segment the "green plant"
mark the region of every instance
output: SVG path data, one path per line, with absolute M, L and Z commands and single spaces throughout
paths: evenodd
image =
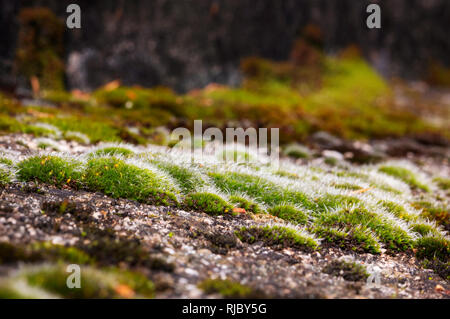
M 426 185 L 420 182 L 413 172 L 405 168 L 396 166 L 380 166 L 379 171 L 399 179 L 410 185 L 412 187 L 420 189 L 429 192 L 430 188 Z
M 187 195 L 184 201 L 184 205 L 188 208 L 202 211 L 209 214 L 215 215 L 219 215 L 224 213 L 228 213 L 232 211 L 232 206 L 219 196 L 215 194 L 209 193 L 192 193 Z
M 342 276 L 345 280 L 352 281 L 365 281 L 369 276 L 364 266 L 358 263 L 342 260 L 334 260 L 322 269 L 323 272 L 331 275 L 338 276 Z
M 170 205 L 178 202 L 174 194 L 176 188 L 168 179 L 154 171 L 146 168 L 142 168 L 129 164 L 122 160 L 112 157 L 110 158 L 94 158 L 89 160 L 86 166 L 86 172 L 84 181 L 88 189 L 95 191 L 100 191 L 115 198 L 125 198 L 143 202 L 164 205 Z
M 81 163 L 75 160 L 62 158 L 55 156 L 33 156 L 18 163 L 17 168 L 18 166 L 17 176 L 20 181 L 33 181 L 46 183 L 58 186 L 66 185 L 75 186 L 79 186 L 81 181 L 81 173 L 79 169 L 82 165 Z
M 244 298 L 259 298 L 263 296 L 263 294 L 247 286 L 231 280 L 211 279 L 207 279 L 199 283 L 198 287 L 208 294 L 219 293 L 222 297 L 227 298 L 237 299 Z
M 282 247 L 290 247 L 309 250 L 314 250 L 318 248 L 318 243 L 311 237 L 293 228 L 276 225 L 271 226 L 267 225 L 268 226 L 257 226 L 243 227 L 235 232 L 239 239 L 250 244 L 260 241 L 269 246 Z
M 275 206 L 268 209 L 268 213 L 275 216 L 285 220 L 296 224 L 306 224 L 308 221 L 308 215 L 302 211 L 292 206 L 286 205 L 277 205 L 279 206 Z

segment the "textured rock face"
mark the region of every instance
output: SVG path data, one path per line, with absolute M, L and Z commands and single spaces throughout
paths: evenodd
M 381 72 L 413 76 L 420 75 L 431 61 L 439 61 L 447 65 L 450 54 L 450 44 L 445 30 L 450 19 L 450 4 L 447 0 L 341 1 L 318 0 L 296 1 L 205 0 L 189 1 L 162 0 L 148 1 L 126 1 L 114 0 L 106 2 L 79 0 L 82 11 L 82 30 L 66 30 L 66 43 L 65 47 L 67 82 L 70 88 L 92 89 L 118 77 L 125 84 L 139 84 L 144 86 L 169 85 L 181 91 L 203 86 L 212 81 L 227 84 L 234 84 L 240 81 L 238 66 L 240 58 L 251 55 L 258 55 L 274 59 L 282 59 L 287 57 L 293 41 L 303 27 L 309 23 L 317 24 L 323 30 L 326 49 L 332 52 L 353 43 L 360 45 L 366 55 Z M 71 1 L 42 0 L 38 1 L 16 1 L 0 0 L 0 34 L 2 41 L 0 49 L 0 66 L 2 82 L 13 72 L 12 63 L 14 55 L 18 29 L 16 16 L 21 8 L 40 5 L 50 7 L 61 19 L 66 17 L 65 8 Z M 382 30 L 368 30 L 365 25 L 367 3 L 378 2 L 382 8 Z

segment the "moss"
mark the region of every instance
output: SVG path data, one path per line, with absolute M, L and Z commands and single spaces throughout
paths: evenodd
M 17 174 L 18 179 L 22 181 L 30 181 L 41 182 L 59 186 L 67 185 L 76 187 L 80 185 L 81 179 L 81 174 L 79 170 L 81 163 L 74 160 L 65 159 L 55 156 L 34 156 L 22 161 L 17 165 L 18 169 Z
M 210 173 L 209 175 L 217 187 L 221 190 L 232 194 L 233 195 L 245 194 L 253 198 L 256 198 L 265 204 L 270 205 L 285 204 L 283 203 L 301 204 L 306 207 L 314 206 L 304 194 L 298 192 L 283 188 L 261 177 L 253 176 L 249 174 L 235 173 L 229 173 L 225 174 L 219 173 Z
M 235 196 L 233 195 L 229 197 L 229 201 L 235 205 L 236 205 L 236 207 L 245 209 L 246 212 L 251 212 L 257 214 L 262 212 L 262 208 L 257 203 L 253 202 L 250 200 L 240 196 Z
M 304 235 L 298 231 L 292 228 L 275 225 L 273 226 L 257 226 L 243 227 L 236 231 L 236 234 L 241 241 L 251 244 L 260 241 L 269 246 L 280 247 L 290 247 L 302 249 L 309 251 L 319 248 L 317 242 L 313 239 Z
M 297 159 L 301 158 L 303 159 L 307 159 L 311 157 L 311 153 L 309 149 L 302 145 L 298 144 L 288 144 L 283 151 L 283 153 L 287 156 L 292 157 Z
M 387 201 L 385 200 L 379 202 L 384 208 L 397 217 L 404 220 L 411 222 L 411 221 L 415 221 L 418 217 L 407 212 L 405 208 L 401 205 L 391 201 Z
M 336 184 L 332 184 L 332 186 L 339 189 L 353 190 L 355 191 L 363 189 L 361 188 L 363 187 L 350 183 L 334 183 Z
M 343 277 L 346 281 L 365 281 L 370 276 L 367 272 L 365 267 L 359 263 L 341 260 L 334 260 L 322 269 L 323 272 L 334 276 L 339 276 Z
M 327 157 L 324 159 L 324 163 L 330 166 L 337 166 L 339 162 L 339 160 L 337 158 L 333 157 Z
M 412 206 L 418 209 L 422 209 L 420 216 L 426 218 L 433 220 L 439 225 L 443 226 L 447 231 L 450 231 L 450 212 L 449 208 L 442 205 L 434 204 L 430 202 L 426 201 L 417 201 L 412 204 Z
M 0 188 L 5 186 L 9 183 L 11 182 L 11 175 L 12 175 L 8 170 L 3 168 L 0 165 Z
M 154 163 L 157 167 L 166 172 L 175 180 L 176 180 L 184 193 L 187 194 L 191 192 L 194 192 L 206 184 L 200 173 L 196 172 L 194 169 L 178 165 L 163 161 L 153 160 L 152 163 Z
M 377 254 L 381 252 L 381 248 L 379 243 L 367 227 L 358 225 L 359 226 L 351 226 L 341 227 L 341 229 L 335 229 L 328 226 L 314 226 L 311 231 L 320 238 L 324 239 L 328 243 L 346 250 L 360 252 L 367 252 Z
M 220 294 L 224 298 L 238 299 L 259 298 L 263 298 L 263 293 L 255 290 L 247 286 L 231 280 L 211 279 L 207 279 L 199 283 L 198 287 L 203 290 L 207 294 Z
M 113 146 L 109 147 L 105 147 L 97 150 L 92 154 L 99 156 L 114 156 L 121 155 L 125 157 L 130 157 L 135 154 L 134 153 L 133 151 L 127 148 L 123 147 L 116 147 Z
M 405 168 L 396 166 L 380 166 L 379 171 L 399 179 L 410 185 L 411 187 L 423 190 L 427 192 L 431 191 L 430 190 L 428 186 L 421 183 L 417 178 L 413 172 Z
M 85 299 L 96 298 L 128 298 L 141 296 L 150 298 L 154 296 L 154 284 L 142 275 L 121 270 L 109 269 L 100 270 L 90 267 L 83 267 L 81 273 L 81 288 L 77 289 L 69 289 L 66 283 L 68 275 L 64 266 L 42 266 L 42 267 L 30 269 L 24 272 L 23 276 L 31 286 L 36 286 L 65 298 L 81 298 Z
M 88 254 L 94 256 L 100 265 L 108 266 L 112 266 L 125 263 L 130 267 L 142 267 L 153 270 L 171 272 L 174 270 L 174 265 L 159 257 L 155 256 L 136 239 L 116 235 L 112 229 L 100 230 L 88 224 L 82 227 L 86 237 L 90 242 L 87 244 L 79 243 L 78 248 Z
M 438 235 L 440 234 L 436 229 L 434 226 L 428 224 L 416 222 L 417 223 L 411 224 L 412 231 L 419 233 L 420 235 L 425 236 L 431 234 Z
M 79 132 L 84 134 L 89 137 L 91 143 L 96 143 L 101 141 L 110 142 L 119 142 L 123 139 L 120 136 L 121 130 L 110 123 L 104 120 L 99 119 L 93 116 L 88 117 L 74 116 L 68 116 L 64 117 L 51 117 L 43 120 L 53 125 L 65 133 L 68 132 Z
M 85 182 L 88 189 L 95 191 L 100 191 L 114 198 L 125 198 L 153 204 L 166 205 L 172 205 L 178 203 L 174 194 L 175 186 L 170 184 L 170 182 L 157 173 L 148 169 L 139 167 L 129 164 L 122 160 L 113 157 L 111 158 L 93 158 L 88 161 L 86 169 Z
M 19 132 L 21 129 L 21 125 L 19 121 L 18 121 L 14 118 L 8 115 L 2 114 L 0 114 L 0 131 L 9 133 L 12 132 Z
M 184 201 L 184 204 L 187 208 L 202 211 L 208 214 L 217 215 L 230 212 L 232 211 L 232 206 L 229 204 L 219 196 L 215 194 L 209 193 L 193 193 L 188 195 L 187 195 Z
M 14 244 L 3 242 L 0 245 L 0 262 L 5 264 L 9 263 L 24 262 L 51 261 L 56 261 L 80 264 L 91 264 L 94 260 L 82 251 L 74 247 L 68 247 L 47 242 L 36 242 L 28 245 Z
M 437 258 L 432 258 L 434 259 L 426 259 L 422 260 L 422 263 L 421 263 L 424 268 L 432 269 L 439 275 L 443 278 L 447 280 L 450 280 L 450 261 L 442 261 Z
M 11 159 L 0 157 L 0 164 L 3 164 L 10 167 L 13 166 L 14 163 L 13 162 Z
M 389 249 L 394 250 L 406 250 L 412 247 L 412 238 L 402 229 L 394 224 L 382 219 L 381 217 L 364 209 L 358 208 L 351 209 L 343 209 L 337 212 L 321 215 L 317 221 L 319 225 L 326 225 L 334 227 L 348 227 L 352 228 L 359 225 L 364 226 L 372 230 Z
M 437 177 L 433 179 L 433 183 L 434 181 L 438 186 L 440 188 L 445 191 L 450 190 L 450 178 L 438 177 Z
M 268 213 L 275 216 L 292 223 L 297 224 L 306 224 L 308 221 L 308 215 L 300 210 L 292 206 L 286 205 L 277 205 L 279 206 L 275 206 L 268 209 Z
M 439 236 L 423 236 L 416 240 L 415 245 L 416 250 L 417 248 L 416 254 L 418 258 L 426 258 L 431 260 L 436 258 L 442 261 L 448 261 L 450 254 L 450 244 L 449 240 L 443 237 Z

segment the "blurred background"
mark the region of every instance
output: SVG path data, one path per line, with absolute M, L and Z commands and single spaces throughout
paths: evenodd
M 313 24 L 317 29 L 316 39 L 327 53 L 334 53 L 351 45 L 357 45 L 371 64 L 385 76 L 401 76 L 410 79 L 426 79 L 440 67 L 449 67 L 450 47 L 448 32 L 450 17 L 450 2 L 446 0 L 391 0 L 387 1 L 319 0 L 289 0 L 281 1 L 259 0 L 200 0 L 178 1 L 174 0 L 134 1 L 117 0 L 101 1 L 78 0 L 82 13 L 82 28 L 70 30 L 48 17 L 38 17 L 45 12 L 35 11 L 20 19 L 20 14 L 29 8 L 46 8 L 64 23 L 67 16 L 66 6 L 74 1 L 49 0 L 45 1 L 10 0 L 0 0 L 0 80 L 3 85 L 21 83 L 17 76 L 24 75 L 14 62 L 18 52 L 24 44 L 20 42 L 21 30 L 29 36 L 38 29 L 43 32 L 35 37 L 52 36 L 49 45 L 54 50 L 63 69 L 65 87 L 91 90 L 119 77 L 125 85 L 138 84 L 144 86 L 167 85 L 181 92 L 202 87 L 212 82 L 233 85 L 238 85 L 243 78 L 238 66 L 242 58 L 254 55 L 274 60 L 285 60 L 289 57 L 293 44 L 301 35 L 305 27 Z M 382 9 L 382 28 L 369 30 L 366 26 L 366 6 L 371 3 L 378 3 Z

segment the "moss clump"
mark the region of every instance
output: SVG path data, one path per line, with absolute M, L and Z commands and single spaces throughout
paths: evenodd
M 122 160 L 112 157 L 110 158 L 95 158 L 88 161 L 86 169 L 85 183 L 88 188 L 93 191 L 100 191 L 115 198 L 125 198 L 138 201 L 162 205 L 172 205 L 178 203 L 173 192 L 175 188 L 167 179 L 165 179 L 157 173 L 145 168 L 140 168 L 136 166 L 129 164 Z
M 405 250 L 412 247 L 412 240 L 408 234 L 402 229 L 394 224 L 382 219 L 381 217 L 362 208 L 356 208 L 352 209 L 344 209 L 337 212 L 321 215 L 318 220 L 318 225 L 325 225 L 333 227 L 342 227 L 351 229 L 356 226 L 363 226 L 371 229 L 388 248 L 394 250 Z
M 427 192 L 431 191 L 430 190 L 428 186 L 421 183 L 417 178 L 413 172 L 407 169 L 402 167 L 392 166 L 380 166 L 379 171 L 399 179 L 410 185 L 411 187 L 423 190 Z
M 367 272 L 365 267 L 359 263 L 341 260 L 334 260 L 322 269 L 323 272 L 334 276 L 339 276 L 343 277 L 346 281 L 365 281 L 370 276 Z
M 379 203 L 391 213 L 397 217 L 404 220 L 409 221 L 413 221 L 417 219 L 417 216 L 408 213 L 405 208 L 401 205 L 393 202 L 391 201 L 380 201 Z
M 18 169 L 17 174 L 18 179 L 22 181 L 32 181 L 46 183 L 58 186 L 68 185 L 75 187 L 79 186 L 81 181 L 81 174 L 79 170 L 81 164 L 77 161 L 69 159 L 65 159 L 55 156 L 34 156 L 22 161 L 17 165 Z
M 13 164 L 14 164 L 12 160 L 7 158 L 1 157 L 0 158 L 0 164 L 3 164 L 9 167 L 13 166 Z
M 38 242 L 26 245 L 19 245 L 3 242 L 0 245 L 0 263 L 32 262 L 43 261 L 56 261 L 80 264 L 89 264 L 93 262 L 93 259 L 82 251 L 74 247 L 68 247 L 60 245 L 56 245 L 48 242 Z
M 127 148 L 123 147 L 115 147 L 111 146 L 113 147 L 105 147 L 97 150 L 92 154 L 99 156 L 116 156 L 121 155 L 125 157 L 130 157 L 134 155 L 133 151 Z
M 313 238 L 305 236 L 305 235 L 295 229 L 283 226 L 273 225 L 275 226 L 259 226 L 243 227 L 235 233 L 241 241 L 251 244 L 260 241 L 269 246 L 280 247 L 291 247 L 309 250 L 314 250 L 318 248 L 318 243 Z
M 311 157 L 311 152 L 309 149 L 302 145 L 298 144 L 290 144 L 286 146 L 286 147 L 283 151 L 283 153 L 287 156 L 292 157 L 298 159 L 307 159 Z
M 65 117 L 61 117 L 44 119 L 47 123 L 52 124 L 63 132 L 79 132 L 85 134 L 89 138 L 91 143 L 96 143 L 101 141 L 114 142 L 118 142 L 122 141 L 121 135 L 121 130 L 102 118 L 98 118 L 94 116 L 85 117 L 73 116 L 69 116 Z
M 367 252 L 377 254 L 381 252 L 381 248 L 379 243 L 376 238 L 369 229 L 364 226 L 351 226 L 341 227 L 341 229 L 337 229 L 326 226 L 314 226 L 311 232 L 331 244 L 339 247 L 342 249 L 360 252 Z
M 286 205 L 279 205 L 268 209 L 268 213 L 275 216 L 292 223 L 297 224 L 306 224 L 308 221 L 308 215 L 300 210 L 292 206 Z
M 176 180 L 182 191 L 186 194 L 190 193 L 195 191 L 206 184 L 204 180 L 201 175 L 192 168 L 185 167 L 167 162 L 157 160 L 153 160 L 152 163 L 154 163 L 157 167 L 166 172 L 175 180 Z
M 240 173 L 229 173 L 225 174 L 221 173 L 210 173 L 209 175 L 217 187 L 223 191 L 231 193 L 233 195 L 245 194 L 250 197 L 256 198 L 269 206 L 287 203 L 298 204 L 307 207 L 315 206 L 304 194 L 281 187 L 272 182 L 261 177 Z
M 427 224 L 418 222 L 413 224 L 412 223 L 411 227 L 413 231 L 418 233 L 423 236 L 429 235 L 431 234 L 438 235 L 440 234 L 436 229 L 434 226 Z
M 35 76 L 40 80 L 41 87 L 45 89 L 52 89 L 61 90 L 63 87 L 63 75 L 64 71 L 63 54 L 63 41 L 64 25 L 51 11 L 46 8 L 38 8 L 24 8 L 19 13 L 19 36 L 16 57 L 16 65 L 19 73 L 28 78 Z
M 418 258 L 426 258 L 431 260 L 436 258 L 442 261 L 448 261 L 450 254 L 450 244 L 449 240 L 441 236 L 424 236 L 417 239 L 415 243 L 415 247 L 417 250 L 416 254 Z
M 83 267 L 81 273 L 81 288 L 77 289 L 72 289 L 68 288 L 66 283 L 68 275 L 65 268 L 61 265 L 45 266 L 27 269 L 22 275 L 26 280 L 29 285 L 37 287 L 65 298 L 81 298 L 85 299 L 94 298 L 124 298 L 143 297 L 152 298 L 154 295 L 154 284 L 141 274 L 113 269 L 105 269 L 101 270 L 87 266 Z
M 251 212 L 257 214 L 262 212 L 262 208 L 257 203 L 253 202 L 250 200 L 240 196 L 235 196 L 233 195 L 229 197 L 229 201 L 235 205 L 236 205 L 236 207 L 245 209 L 246 212 Z
M 215 215 L 219 215 L 224 213 L 228 213 L 232 211 L 232 206 L 229 204 L 219 196 L 215 194 L 209 193 L 193 193 L 188 195 L 187 195 L 184 201 L 184 204 L 187 208 L 202 211 L 208 214 Z
M 262 293 L 251 288 L 234 281 L 226 279 L 227 280 L 215 279 L 206 279 L 199 284 L 198 287 L 208 294 L 220 294 L 224 298 L 238 299 L 259 298 L 263 298 L 263 293 Z
M 450 231 L 450 212 L 448 207 L 443 206 L 435 204 L 425 201 L 417 201 L 411 205 L 418 209 L 422 209 L 420 216 L 433 220 L 439 225 L 443 226 L 447 231 Z
M 450 178 L 437 177 L 432 180 L 438 185 L 439 189 L 440 188 L 445 191 L 450 190 Z

